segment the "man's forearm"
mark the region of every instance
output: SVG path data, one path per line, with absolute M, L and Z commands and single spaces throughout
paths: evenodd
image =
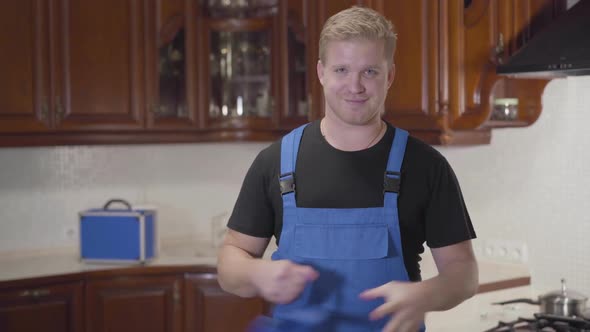
M 253 274 L 257 266 L 262 261 L 258 258 L 252 257 L 249 253 L 233 245 L 224 244 L 220 249 L 218 255 L 218 262 L 217 266 L 218 272 L 218 281 L 223 290 L 242 297 L 253 297 L 257 295 L 257 289 L 253 282 L 254 278 Z
M 429 291 L 430 296 L 429 311 L 444 311 L 452 308 L 471 297 L 477 292 L 478 286 L 478 272 L 477 263 L 472 260 L 464 260 L 450 263 L 440 271 L 436 277 L 423 281 L 424 285 Z

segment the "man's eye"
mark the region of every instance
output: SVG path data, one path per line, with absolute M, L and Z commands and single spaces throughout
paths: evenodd
M 373 69 L 368 69 L 365 71 L 365 75 L 372 77 L 377 75 L 378 73 L 379 72 Z
M 333 71 L 336 73 L 345 73 L 346 71 L 346 69 L 344 68 L 337 68 Z

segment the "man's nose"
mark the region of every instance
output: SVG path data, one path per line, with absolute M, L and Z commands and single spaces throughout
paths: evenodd
M 349 88 L 350 92 L 355 93 L 361 93 L 365 91 L 365 90 L 360 73 L 358 74 L 357 75 L 356 73 L 349 76 Z

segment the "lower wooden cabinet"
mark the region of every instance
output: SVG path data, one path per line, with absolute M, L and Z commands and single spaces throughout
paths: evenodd
M 76 332 L 83 331 L 83 282 L 74 282 L 72 283 L 60 283 L 48 285 L 40 284 L 29 287 L 18 287 L 0 291 L 0 331 L 5 332 Z
M 217 281 L 216 268 L 208 266 L 179 266 L 151 267 L 147 266 L 97 271 L 91 271 L 75 274 L 0 282 L 0 332 L 142 332 L 244 332 L 251 321 L 259 315 L 269 313 L 269 304 L 259 298 L 241 298 L 223 291 Z
M 220 288 L 215 274 L 188 274 L 185 279 L 185 297 L 186 309 L 185 332 L 242 332 L 246 330 L 250 322 L 259 315 L 269 313 L 269 304 L 260 298 L 243 298 L 227 293 Z
M 122 276 L 101 280 L 91 280 L 86 283 L 86 332 L 127 332 L 131 331 L 152 332 L 182 332 L 182 313 L 181 296 L 182 278 L 178 276 L 145 276 L 129 277 Z

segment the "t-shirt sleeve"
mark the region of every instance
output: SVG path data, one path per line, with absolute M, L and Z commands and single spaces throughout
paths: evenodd
M 431 170 L 431 186 L 430 195 L 425 212 L 425 218 L 426 242 L 429 247 L 436 248 L 447 246 L 475 238 L 475 232 L 457 179 L 453 170 L 445 158 L 441 156 Z
M 268 191 L 268 185 L 272 171 L 272 163 L 270 158 L 272 158 L 271 147 L 260 152 L 251 165 L 245 177 L 239 194 L 228 222 L 228 228 L 241 233 L 252 236 L 257 237 L 269 238 L 273 236 L 274 228 L 274 213 Z

